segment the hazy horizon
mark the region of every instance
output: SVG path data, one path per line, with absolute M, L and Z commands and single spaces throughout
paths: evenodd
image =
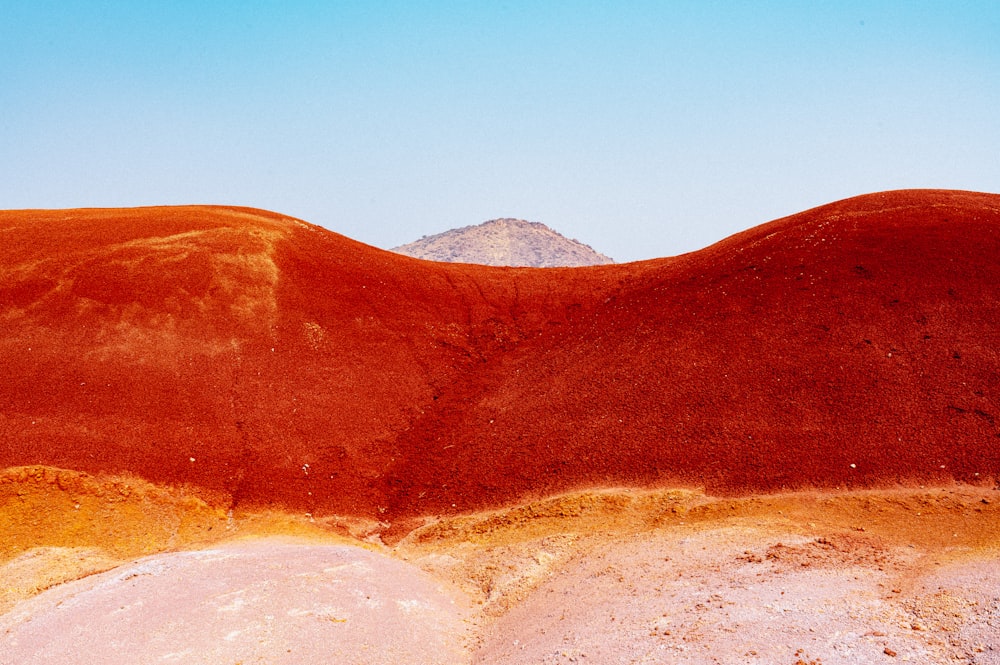
M 292 215 L 384 249 L 452 229 L 506 216 L 540 222 L 621 262 L 691 252 L 756 224 L 842 198 L 886 189 L 938 188 L 1000 192 L 1000 6 L 993 2 L 839 3 L 833 8 L 793 3 L 727 3 L 531 4 L 255 2 L 167 3 L 138 7 L 126 2 L 15 2 L 7 3 L 0 28 L 0 155 L 0 208 L 107 207 L 212 203 L 258 207 Z

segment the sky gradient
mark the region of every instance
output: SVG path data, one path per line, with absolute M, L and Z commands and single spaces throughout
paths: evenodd
M 933 2 L 473 2 L 62 2 L 6 1 L 0 25 L 0 209 L 208 203 L 254 206 L 292 215 L 385 249 L 426 235 L 503 216 L 540 221 L 621 261 L 667 256 L 697 249 L 752 226 L 834 200 L 877 190 L 918 187 L 1000 191 L 1000 2 Z

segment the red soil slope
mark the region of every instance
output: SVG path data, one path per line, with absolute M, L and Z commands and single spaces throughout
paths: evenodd
M 431 263 L 383 252 L 288 217 L 244 209 L 202 207 L 0 212 L 0 466 L 42 464 L 94 472 L 131 473 L 155 482 L 183 483 L 226 495 L 233 504 L 278 505 L 318 513 L 345 513 L 387 519 L 479 508 L 583 486 L 680 484 L 731 494 L 815 486 L 872 486 L 937 481 L 993 482 L 1000 467 L 1000 196 L 962 192 L 904 191 L 856 197 L 764 225 L 691 255 L 640 263 L 573 269 L 510 269 Z

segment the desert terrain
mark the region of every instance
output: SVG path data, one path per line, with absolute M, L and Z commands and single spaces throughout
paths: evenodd
M 378 250 L 298 220 L 251 209 L 210 207 L 0 212 L 0 470 L 0 663 L 865 663 L 869 662 L 1000 663 L 1000 195 L 913 189 L 865 195 L 772 221 L 692 254 L 628 264 L 538 269 L 435 263 Z

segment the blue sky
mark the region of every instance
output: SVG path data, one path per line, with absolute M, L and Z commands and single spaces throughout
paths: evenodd
M 542 222 L 619 260 L 654 258 L 698 249 L 742 229 L 836 199 L 886 189 L 928 186 L 1000 192 L 1000 2 L 960 2 L 520 2 L 148 2 L 7 0 L 0 23 L 0 209 L 205 203 L 248 205 L 290 214 L 379 247 L 390 247 L 433 233 L 498 217 L 519 217 Z

